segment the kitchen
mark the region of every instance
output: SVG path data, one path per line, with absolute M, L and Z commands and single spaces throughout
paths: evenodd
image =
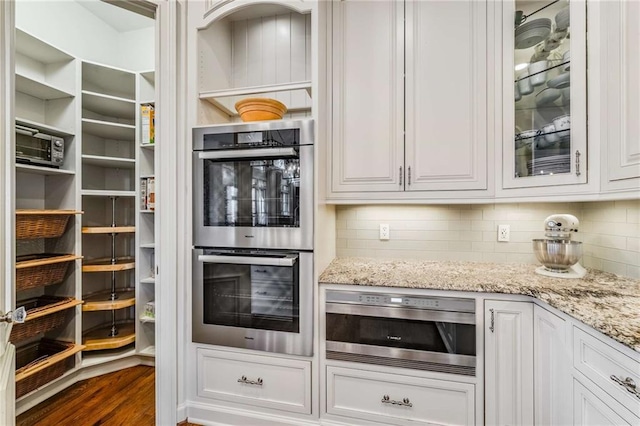
M 459 129 L 472 135 L 462 138 L 468 145 L 456 146 L 452 142 L 442 155 L 451 158 L 460 153 L 467 156 L 463 162 L 449 162 L 436 155 L 441 147 L 432 147 L 424 154 L 413 154 L 398 145 L 400 129 L 392 124 L 404 121 L 404 113 L 398 106 L 404 104 L 404 89 L 398 79 L 393 79 L 395 89 L 386 99 L 379 99 L 383 95 L 377 92 L 374 99 L 366 98 L 372 95 L 366 87 L 361 91 L 356 87 L 359 76 L 363 76 L 362 66 L 366 70 L 375 69 L 388 74 L 377 76 L 389 86 L 388 79 L 394 76 L 388 64 L 399 66 L 405 47 L 388 44 L 390 32 L 400 31 L 401 20 L 389 23 L 389 16 L 399 17 L 397 9 L 392 16 L 387 8 L 376 15 L 385 25 L 375 27 L 377 34 L 359 34 L 365 40 L 376 36 L 380 39 L 371 45 L 388 47 L 389 52 L 376 48 L 375 54 L 381 56 L 381 62 L 386 61 L 387 67 L 373 67 L 357 63 L 357 54 L 350 57 L 354 62 L 338 65 L 345 68 L 344 72 L 334 63 L 332 68 L 326 68 L 333 60 L 337 61 L 341 56 L 330 57 L 339 48 L 327 49 L 331 39 L 330 15 L 335 19 L 342 18 L 341 13 L 352 13 L 345 22 L 349 23 L 358 16 L 358 9 L 348 10 L 329 9 L 325 4 L 288 4 L 305 12 L 308 22 L 301 25 L 305 28 L 309 24 L 309 37 L 310 51 L 307 75 L 289 77 L 291 83 L 310 82 L 291 89 L 292 100 L 285 102 L 291 107 L 295 106 L 292 118 L 312 117 L 314 121 L 316 154 L 315 167 L 314 273 L 314 282 L 334 258 L 357 257 L 371 257 L 383 259 L 410 258 L 442 262 L 453 261 L 529 264 L 533 270 L 537 264 L 531 248 L 531 239 L 544 236 L 544 218 L 555 213 L 570 213 L 580 219 L 580 230 L 572 237 L 584 243 L 583 266 L 638 279 L 638 180 L 621 176 L 614 166 L 618 157 L 606 159 L 616 148 L 609 144 L 619 140 L 614 133 L 626 125 L 628 135 L 633 134 L 633 120 L 623 121 L 625 115 L 615 113 L 612 105 L 618 105 L 613 97 L 622 89 L 609 86 L 616 80 L 599 77 L 605 73 L 616 73 L 615 63 L 633 67 L 635 62 L 629 57 L 628 62 L 604 61 L 598 55 L 623 55 L 617 51 L 599 47 L 598 35 L 604 37 L 601 25 L 608 23 L 590 19 L 589 56 L 591 77 L 589 81 L 589 102 L 579 103 L 579 88 L 570 94 L 573 99 L 571 114 L 576 124 L 571 129 L 572 143 L 583 144 L 579 177 L 575 172 L 577 168 L 575 158 L 571 162 L 572 172 L 569 177 L 563 175 L 534 177 L 539 184 L 518 183 L 513 174 L 502 172 L 513 166 L 513 142 L 513 125 L 509 125 L 509 110 L 507 101 L 513 100 L 513 83 L 505 84 L 509 79 L 505 70 L 512 72 L 514 59 L 506 57 L 514 51 L 508 48 L 509 38 L 505 34 L 513 34 L 513 24 L 507 17 L 516 11 L 514 4 L 494 5 L 474 6 L 480 9 L 462 12 L 458 10 L 451 12 L 459 19 L 475 19 L 473 29 L 487 32 L 485 37 L 475 40 L 474 49 L 481 53 L 474 57 L 474 63 L 464 63 L 469 59 L 463 54 L 452 59 L 459 62 L 443 71 L 438 67 L 439 72 L 463 72 L 472 68 L 477 70 L 484 66 L 485 74 L 473 74 L 480 78 L 486 74 L 486 94 L 480 89 L 477 95 L 482 101 L 467 110 L 467 121 L 474 123 L 473 130 Z M 268 356 L 264 354 L 216 347 L 214 352 L 208 352 L 209 347 L 192 343 L 190 318 L 191 300 L 190 285 L 175 284 L 159 290 L 166 293 L 165 298 L 157 297 L 158 309 L 177 320 L 177 326 L 173 326 L 173 321 L 158 319 L 158 326 L 162 328 L 168 342 L 156 341 L 158 349 L 164 343 L 165 353 L 173 353 L 172 347 L 183 348 L 173 356 L 157 356 L 156 363 L 159 383 L 158 394 L 167 401 L 159 402 L 159 408 L 166 411 L 159 418 L 181 420 L 187 417 L 195 421 L 239 424 L 251 421 L 236 414 L 242 412 L 250 419 L 259 418 L 272 421 L 317 424 L 319 418 L 326 424 L 354 421 L 352 417 L 326 413 L 327 403 L 327 392 L 324 369 L 330 366 L 324 358 L 324 342 L 322 311 L 325 285 L 314 286 L 314 354 L 309 359 L 282 355 Z M 197 43 L 207 44 L 206 33 L 216 34 L 218 43 L 224 44 L 226 28 L 208 24 L 232 13 L 238 2 L 212 2 L 208 3 L 188 2 L 187 6 L 189 17 L 181 15 L 186 33 L 175 48 L 186 54 L 184 67 L 179 70 L 189 77 L 183 82 L 169 83 L 181 85 L 182 90 L 171 93 L 168 86 L 170 100 L 174 95 L 187 108 L 175 114 L 179 119 L 175 128 L 170 126 L 164 130 L 164 135 L 176 135 L 175 140 L 190 141 L 192 127 L 212 124 L 225 119 L 207 98 L 222 95 L 232 93 L 234 87 L 244 87 L 270 83 L 252 82 L 250 77 L 227 85 L 205 81 L 215 75 L 228 74 L 185 64 L 197 64 L 201 57 L 208 59 L 215 48 L 226 49 L 213 43 L 198 53 Z M 179 205 L 176 217 L 170 214 L 158 216 L 167 221 L 157 246 L 167 248 L 158 254 L 163 257 L 158 261 L 167 283 L 191 283 L 191 210 L 191 143 L 176 144 L 162 150 L 160 161 L 168 161 L 159 168 L 169 176 L 159 188 L 158 210 L 162 208 L 163 196 L 165 205 Z M 246 395 L 226 394 L 207 388 L 200 388 L 204 383 L 198 383 L 200 355 L 213 355 L 204 361 L 226 366 L 229 356 L 244 360 L 247 366 L 258 365 L 269 359 L 269 367 L 293 365 L 303 372 L 309 386 L 302 386 L 304 401 L 290 409 L 281 410 L 287 401 L 260 400 L 260 391 L 247 385 L 242 390 Z M 348 117 L 340 111 L 332 110 L 328 107 L 342 104 L 332 101 L 333 92 L 329 90 L 347 82 L 347 90 L 340 90 L 335 93 L 353 94 L 343 106 L 351 113 L 358 110 L 348 103 L 361 98 L 361 102 L 373 108 L 386 108 L 385 117 L 396 117 L 386 122 L 372 122 L 370 116 L 349 115 L 345 135 L 355 141 L 359 132 L 369 132 L 358 138 L 361 144 L 352 151 L 338 151 L 343 146 L 337 126 L 331 127 L 326 124 Z M 472 422 L 481 423 L 485 413 L 482 379 L 486 378 L 481 371 L 473 381 L 462 381 L 467 385 L 475 387 L 475 394 L 467 397 L 475 401 Z M 433 110 L 432 114 L 441 121 L 427 124 L 434 130 L 438 139 L 445 140 L 459 122 Z M 631 10 L 622 13 L 613 7 L 603 14 L 604 5 L 590 3 L 586 13 L 611 20 L 625 16 L 633 16 L 634 3 L 624 5 Z M 571 2 L 573 34 L 579 33 L 579 18 L 581 11 L 578 2 Z M 497 242 L 498 225 L 510 225 L 510 242 Z M 471 88 L 478 87 L 467 81 L 454 88 L 456 95 L 469 97 Z M 426 159 L 424 164 L 441 174 L 432 179 L 420 164 L 410 163 L 411 158 Z M 475 307 L 479 319 L 476 324 L 478 330 L 484 328 L 484 305 L 480 303 Z M 482 360 L 481 354 L 486 344 L 482 342 L 486 332 L 479 332 L 477 336 L 479 364 Z M 589 106 L 589 128 L 586 127 L 586 119 L 580 120 L 579 105 Z M 381 224 L 389 225 L 389 240 L 379 240 L 379 228 Z M 356 30 L 362 31 L 370 25 L 367 20 L 372 16 L 362 14 L 365 23 L 354 21 Z M 414 185 L 427 184 L 417 191 L 397 190 L 401 185 L 404 189 L 409 180 Z M 442 75 L 431 75 L 431 85 L 445 86 Z M 435 57 L 443 57 L 445 46 L 439 43 L 429 48 L 436 49 Z M 587 60 L 571 45 L 574 65 L 581 60 Z M 372 157 L 366 168 L 358 167 L 363 158 L 363 151 Z M 422 373 L 423 383 L 440 376 L 434 373 Z M 250 8 L 246 8 L 244 17 L 237 15 L 237 22 L 251 19 Z M 637 359 L 636 352 L 618 348 L 627 357 Z M 580 76 L 572 74 L 572 88 L 580 85 Z M 349 50 L 351 38 L 344 37 L 333 40 L 345 40 L 344 47 Z M 383 192 L 374 188 L 383 181 L 388 183 Z M 631 162 L 626 162 L 623 174 L 634 168 Z M 442 107 L 443 111 L 456 110 L 458 102 L 452 106 Z M 434 31 L 447 33 L 451 29 L 435 27 Z M 634 405 L 627 405 L 626 410 L 634 415 Z M 454 41 L 466 47 L 469 39 Z M 418 134 L 425 129 L 416 127 L 412 134 Z M 634 145 L 629 138 L 628 146 L 622 148 L 633 149 Z M 339 80 L 344 75 L 351 75 L 351 80 Z M 403 397 L 391 395 L 391 399 L 402 401 Z M 633 91 L 632 83 L 626 82 L 628 90 Z M 389 138 L 375 138 L 381 134 L 389 135 Z M 580 134 L 580 123 L 584 123 L 583 134 Z M 588 131 L 589 149 L 585 151 Z M 270 13 L 255 10 L 257 15 Z M 559 315 L 565 322 L 572 319 Z M 205 63 L 216 64 L 213 58 Z M 415 173 L 410 179 L 409 168 Z M 400 293 L 411 294 L 406 288 Z M 583 75 L 582 85 L 588 84 Z M 407 407 L 393 405 L 392 409 Z M 414 110 L 407 110 L 408 118 Z M 178 37 L 167 32 L 167 37 Z M 397 145 L 389 146 L 390 139 Z M 446 164 L 443 171 L 439 164 Z M 599 393 L 599 400 L 606 397 Z M 195 28 L 204 28 L 199 33 Z M 633 54 L 633 49 L 624 54 Z M 626 117 L 634 116 L 630 111 Z M 394 38 L 399 44 L 401 38 Z M 221 61 L 221 67 L 228 65 Z M 634 106 L 630 100 L 629 109 Z M 366 415 L 360 421 L 365 423 Z M 247 375 L 248 380 L 256 379 Z M 299 414 L 289 414 L 297 410 Z M 447 166 L 451 169 L 448 176 Z M 529 302 L 520 298 L 520 302 Z

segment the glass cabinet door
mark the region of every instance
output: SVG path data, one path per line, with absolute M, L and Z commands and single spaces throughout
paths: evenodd
M 586 6 L 584 1 L 569 0 L 520 0 L 505 4 L 505 45 L 505 81 L 505 110 L 504 188 L 514 188 L 586 183 L 586 159 Z

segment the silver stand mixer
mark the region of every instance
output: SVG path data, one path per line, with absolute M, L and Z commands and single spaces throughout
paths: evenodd
M 535 272 L 542 275 L 558 278 L 583 278 L 588 271 L 578 263 L 582 256 L 582 242 L 571 240 L 572 234 L 578 232 L 579 221 L 575 216 L 568 214 L 553 214 L 545 219 L 544 223 L 545 231 L 545 239 L 533 239 L 533 247 L 537 260 L 544 265 L 536 268 Z

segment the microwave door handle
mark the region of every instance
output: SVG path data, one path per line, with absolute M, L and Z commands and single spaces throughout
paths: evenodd
M 282 258 L 255 257 L 247 256 L 209 255 L 198 255 L 198 261 L 205 263 L 225 263 L 234 264 L 253 265 L 276 266 L 292 267 L 297 262 L 297 256 L 286 257 Z
M 200 159 L 220 160 L 221 159 L 250 158 L 262 159 L 266 157 L 297 157 L 298 154 L 294 148 L 264 148 L 260 149 L 234 150 L 209 151 L 199 152 L 198 157 Z

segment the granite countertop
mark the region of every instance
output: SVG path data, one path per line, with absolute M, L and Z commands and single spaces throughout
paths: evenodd
M 524 295 L 534 297 L 573 317 L 640 353 L 640 281 L 588 268 L 588 274 L 582 279 L 566 279 L 543 276 L 535 273 L 535 264 L 504 264 L 468 262 L 403 260 L 368 258 L 336 258 L 320 276 L 319 283 L 396 287 Z

